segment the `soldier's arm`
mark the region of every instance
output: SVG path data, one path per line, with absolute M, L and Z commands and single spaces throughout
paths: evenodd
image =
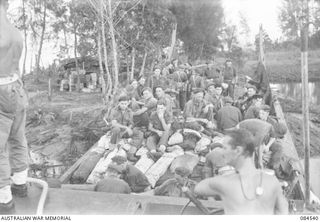
M 134 116 L 137 116 L 142 114 L 146 112 L 148 109 L 147 107 L 142 107 L 142 108 L 134 112 L 133 113 Z
M 149 131 L 159 134 L 159 131 L 161 131 L 154 128 L 152 123 L 150 122 L 148 127 Z
M 123 129 L 127 129 L 130 128 L 130 127 L 123 125 L 117 122 L 117 120 L 112 120 L 111 123 L 113 127 L 118 127 Z
M 218 195 L 220 194 L 219 189 L 218 180 L 220 179 L 217 177 L 213 178 L 210 178 L 203 180 L 197 184 L 194 190 L 195 194 L 207 197 L 209 196 Z
M 120 123 L 116 120 L 116 116 L 117 110 L 112 110 L 109 116 L 109 118 L 108 118 L 111 123 L 112 126 L 114 127 L 118 127 L 122 129 L 127 129 L 128 127 Z

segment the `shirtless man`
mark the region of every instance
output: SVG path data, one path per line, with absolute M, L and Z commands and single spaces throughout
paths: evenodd
M 10 23 L 7 17 L 8 0 L 0 0 L 0 214 L 14 214 L 14 206 L 12 194 L 22 197 L 27 196 L 27 186 L 26 184 L 28 163 L 27 158 L 28 154 L 26 137 L 25 136 L 25 129 L 27 98 L 22 85 L 23 85 L 19 75 L 19 62 L 23 47 L 23 40 L 21 35 L 17 29 Z M 10 174 L 13 174 L 11 178 L 12 183 L 10 188 Z
M 218 176 L 201 181 L 195 188 L 194 192 L 199 195 L 208 197 L 218 195 L 221 197 L 225 213 L 238 215 L 243 214 L 288 214 L 288 205 L 286 199 L 284 198 L 280 184 L 276 177 L 267 174 L 260 170 L 256 169 L 253 163 L 253 154 L 255 149 L 252 136 L 249 132 L 243 129 L 236 129 L 227 133 L 222 142 L 225 155 L 229 165 L 235 167 L 236 173 Z

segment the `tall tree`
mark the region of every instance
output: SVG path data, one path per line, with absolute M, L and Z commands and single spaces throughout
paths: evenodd
M 228 53 L 230 53 L 232 49 L 233 46 L 238 43 L 238 35 L 237 26 L 228 22 L 229 23 L 225 23 L 225 25 L 222 30 L 222 41 L 227 45 Z
M 300 19 L 302 16 L 303 0 L 282 0 L 283 3 L 280 9 L 279 18 L 280 26 L 282 31 L 289 40 L 297 40 L 300 36 L 302 26 Z M 308 18 L 312 28 L 309 34 L 315 34 L 319 30 L 320 26 L 320 0 L 308 0 L 307 4 L 309 8 Z
M 240 12 L 239 14 L 240 24 L 240 30 L 239 34 L 245 36 L 246 41 L 247 45 L 250 41 L 249 39 L 251 31 L 251 30 L 249 26 L 247 18 L 244 14 Z
M 177 30 L 178 34 L 178 38 L 184 42 L 184 46 L 185 50 L 191 57 L 195 58 L 205 56 L 203 57 L 207 57 L 214 53 L 220 42 L 218 37 L 220 33 L 220 28 L 222 27 L 223 9 L 221 4 L 221 0 L 200 0 L 196 1 L 190 0 L 173 0 L 170 9 L 177 19 L 178 28 Z
M 26 6 L 25 1 L 27 0 L 22 0 L 23 13 L 22 17 L 23 15 L 23 23 L 24 39 L 24 55 L 23 62 L 22 75 L 23 77 L 26 73 L 26 61 L 28 48 L 27 44 L 28 46 L 27 35 L 27 28 L 28 30 L 27 24 L 27 20 L 26 22 L 27 18 L 26 11 Z
M 280 9 L 279 17 L 280 25 L 282 31 L 289 40 L 294 40 L 300 37 L 299 19 L 300 5 L 301 0 L 284 0 L 281 2 L 283 2 L 282 6 Z
M 44 39 L 46 28 L 47 9 L 47 0 L 44 0 L 39 4 L 43 3 L 43 16 L 41 26 L 42 31 L 41 31 L 39 47 L 36 59 L 36 70 L 35 81 L 38 82 L 39 82 L 40 68 L 40 63 L 42 51 Z

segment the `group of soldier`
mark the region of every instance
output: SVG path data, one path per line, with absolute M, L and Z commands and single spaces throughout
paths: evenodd
M 233 157 L 237 156 L 249 165 L 252 156 L 254 164 L 250 170 L 255 173 L 247 176 L 256 181 L 256 169 L 269 168 L 279 177 L 279 163 L 283 153 L 281 141 L 287 131 L 285 125 L 279 122 L 275 116 L 271 115 L 274 111 L 267 96 L 268 91 L 261 87 L 261 82 L 254 81 L 248 77 L 244 86 L 244 93 L 235 99 L 235 91 L 238 81 L 238 75 L 230 60 L 226 60 L 224 68 L 220 69 L 208 65 L 202 73 L 197 73 L 190 63 L 178 66 L 175 61 L 162 68 L 155 66 L 153 73 L 149 78 L 141 77 L 131 82 L 119 96 L 116 105 L 105 118 L 111 125 L 111 138 L 110 143 L 111 149 L 122 148 L 118 144 L 121 138 L 127 138 L 131 148 L 127 149 L 127 159 L 120 162 L 134 163 L 140 158 L 134 154 L 144 145 L 148 150 L 148 157 L 156 161 L 165 153 L 173 150 L 168 141 L 176 136 L 176 132 L 187 129 L 192 132 L 183 134 L 183 141 L 177 145 L 185 152 L 194 152 L 197 143 L 202 135 L 209 138 L 221 137 L 230 139 L 225 143 L 233 145 L 238 145 L 243 148 L 241 155 L 233 153 Z M 175 169 L 174 175 L 159 180 L 154 189 L 150 191 L 150 185 L 146 177 L 137 169 L 132 177 L 137 178 L 133 181 L 139 181 L 145 186 L 137 193 L 171 196 L 185 196 L 181 189 L 183 185 L 204 196 L 211 196 L 210 185 L 203 187 L 203 181 L 198 184 L 189 178 L 193 171 L 182 165 Z M 205 157 L 201 178 L 220 178 L 216 176 L 239 174 L 237 167 L 226 157 L 224 141 L 220 143 L 209 144 L 207 149 L 199 154 Z M 273 204 L 277 205 L 279 212 L 287 212 L 283 207 L 285 202 L 281 192 L 275 187 L 278 191 L 267 198 L 273 199 Z M 115 160 L 108 169 L 122 177 L 128 173 L 124 168 L 119 169 L 119 163 Z M 104 185 L 104 189 L 97 189 L 98 191 L 115 192 L 112 187 Z M 276 181 L 270 179 L 270 186 L 277 187 Z M 223 198 L 221 193 L 217 192 L 215 198 Z M 224 188 L 233 187 L 225 181 Z M 271 213 L 270 209 L 266 210 L 259 209 L 264 213 Z M 105 183 L 101 181 L 97 187 L 102 187 Z M 132 182 L 126 181 L 130 188 Z M 123 188 L 127 193 L 131 189 Z M 259 194 L 254 194 L 258 201 Z M 240 194 L 232 192 L 236 197 Z M 192 136 L 199 133 L 200 137 Z M 258 70 L 262 67 L 259 62 Z M 239 138 L 243 135 L 247 138 Z M 238 212 L 244 209 L 240 207 Z M 230 213 L 236 212 L 230 209 Z M 131 192 L 135 192 L 132 188 Z
M 135 192 L 144 194 L 150 192 L 156 195 L 183 196 L 185 189 L 190 189 L 204 198 L 212 197 L 222 200 L 225 214 L 258 214 L 287 213 L 288 209 L 279 182 L 272 173 L 261 170 L 266 167 L 274 169 L 283 153 L 280 141 L 287 129 L 268 114 L 274 109 L 270 105 L 267 77 L 264 73 L 264 67 L 259 63 L 256 80 L 246 79 L 254 85 L 246 85 L 246 92 L 239 98 L 235 98 L 235 87 L 238 81 L 238 76 L 231 60 L 227 60 L 223 69 L 208 66 L 201 75 L 189 63 L 179 66 L 175 60 L 164 67 L 155 67 L 153 75 L 148 78 L 141 77 L 132 81 L 123 94 L 118 97 L 116 106 L 106 115 L 106 120 L 110 126 L 110 149 L 120 149 L 119 142 L 122 138 L 128 138 L 127 157 L 115 156 L 107 169 L 106 177 L 97 184 L 96 191 L 123 193 Z M 13 195 L 24 197 L 28 195 L 27 175 L 28 169 L 28 151 L 25 134 L 25 125 L 27 100 L 19 74 L 19 60 L 22 52 L 23 42 L 20 34 L 8 20 L 6 14 L 8 7 L 8 0 L 0 0 L 0 194 L 0 214 L 15 214 Z M 211 141 L 218 136 L 223 139 L 219 142 L 209 144 L 203 152 L 206 157 L 203 180 L 198 183 L 190 180 L 191 170 L 183 164 L 175 168 L 173 177 L 165 179 L 150 191 L 150 183 L 144 174 L 131 164 L 137 161 L 136 151 L 144 144 L 148 150 L 148 157 L 156 162 L 164 154 L 172 151 L 168 143 L 169 138 L 176 137 L 182 131 L 183 137 L 175 148 L 193 152 L 200 138 L 207 137 Z

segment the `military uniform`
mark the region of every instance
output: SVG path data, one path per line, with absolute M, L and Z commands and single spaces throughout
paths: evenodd
M 115 107 L 115 108 L 111 110 L 109 118 L 110 122 L 112 120 L 116 120 L 119 124 L 130 127 L 131 126 L 133 126 L 133 115 L 131 109 L 127 108 L 126 110 L 122 111 L 121 111 L 119 107 Z M 122 137 L 128 137 L 128 136 L 124 129 L 123 129 L 119 127 L 113 127 L 111 130 L 111 136 L 110 143 L 113 144 L 117 144 Z M 133 128 L 133 132 L 131 144 L 132 145 L 137 148 L 140 148 L 142 144 L 143 137 L 143 133 L 136 128 Z

